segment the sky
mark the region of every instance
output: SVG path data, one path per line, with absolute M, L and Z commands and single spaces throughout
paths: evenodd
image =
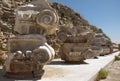
M 116 43 L 120 43 L 120 0 L 50 0 L 53 2 L 58 2 L 63 4 L 71 8 L 76 12 L 78 13 L 84 18 L 92 25 L 94 25 L 99 28 L 100 28 L 110 37 L 112 41 Z

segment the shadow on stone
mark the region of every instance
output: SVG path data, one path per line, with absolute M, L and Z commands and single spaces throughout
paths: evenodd
M 6 77 L 5 78 L 5 74 L 3 70 L 1 68 L 0 70 L 0 81 L 22 81 L 20 80 L 25 81 L 36 81 L 41 79 L 42 78 L 38 78 L 30 79 L 31 78 L 25 79 L 17 79 L 13 78 L 15 79 Z
M 69 62 L 70 61 L 53 61 L 49 64 L 47 65 L 78 65 L 85 64 L 89 64 L 87 62 L 83 61 L 76 61 L 78 62 L 73 61 Z
M 11 79 L 4 77 L 4 72 L 1 68 L 0 70 L 0 81 L 15 81 L 15 79 Z

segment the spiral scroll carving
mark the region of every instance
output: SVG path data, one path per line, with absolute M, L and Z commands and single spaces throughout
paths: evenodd
M 57 18 L 55 13 L 53 11 L 47 9 L 43 10 L 40 14 L 39 13 L 36 19 L 37 24 L 41 26 L 46 25 L 52 25 L 56 23 L 57 19 L 55 18 Z
M 47 51 L 43 49 L 38 49 L 34 51 L 34 57 L 33 55 L 34 59 L 34 61 L 35 59 L 37 63 L 37 61 L 41 63 L 39 64 L 43 64 L 43 65 L 47 63 L 45 62 L 48 62 L 50 58 L 50 57 Z
M 44 46 L 40 46 L 39 48 L 34 50 L 33 52 L 34 54 L 33 55 L 33 59 L 37 61 L 35 62 L 39 62 L 39 63 L 44 65 L 45 64 L 46 64 L 52 60 L 54 56 L 53 55 L 50 51 L 48 47 Z
M 47 9 L 46 9 L 42 11 L 37 15 L 36 20 L 36 21 L 40 28 L 41 27 L 45 29 L 45 30 L 49 30 L 49 33 L 53 32 L 55 31 L 53 31 L 56 26 L 56 25 L 58 21 L 58 19 L 56 13 L 54 11 Z

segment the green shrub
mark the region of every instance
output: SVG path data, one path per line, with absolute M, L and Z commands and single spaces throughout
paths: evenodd
M 102 79 L 106 79 L 108 75 L 108 71 L 106 71 L 106 70 L 102 68 L 99 72 L 98 78 L 100 79 L 98 80 Z
M 120 61 L 120 56 L 115 56 L 114 62 L 115 61 Z

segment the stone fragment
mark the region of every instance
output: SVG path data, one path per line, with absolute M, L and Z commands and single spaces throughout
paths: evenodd
M 4 65 L 5 76 L 11 78 L 22 78 L 20 79 L 29 78 L 35 78 L 39 77 L 40 78 L 43 74 L 44 73 L 43 66 L 48 63 L 51 62 L 55 55 L 55 52 L 53 48 L 47 44 L 46 38 L 45 37 L 46 35 L 50 35 L 55 33 L 58 20 L 57 14 L 55 10 L 51 7 L 49 1 L 47 0 L 35 0 L 23 6 L 20 6 L 16 11 L 15 26 L 14 30 L 20 34 L 15 36 L 16 37 L 11 37 L 8 41 L 7 45 L 8 49 L 8 57 Z M 7 5 L 8 6 L 12 6 L 12 4 L 9 5 L 9 1 Z M 6 1 L 5 5 L 7 3 Z M 7 0 L 3 0 L 5 1 Z
M 19 7 L 17 12 L 16 15 L 17 17 L 16 18 L 15 29 L 14 30 L 18 32 L 20 34 L 32 34 L 30 33 L 35 34 L 47 34 L 45 35 L 53 34 L 55 33 L 58 20 L 58 17 L 55 11 L 55 10 L 50 7 L 50 2 L 49 4 L 48 0 L 45 1 L 41 0 L 37 0 L 35 1 L 34 1 L 26 5 L 20 7 L 20 9 Z

